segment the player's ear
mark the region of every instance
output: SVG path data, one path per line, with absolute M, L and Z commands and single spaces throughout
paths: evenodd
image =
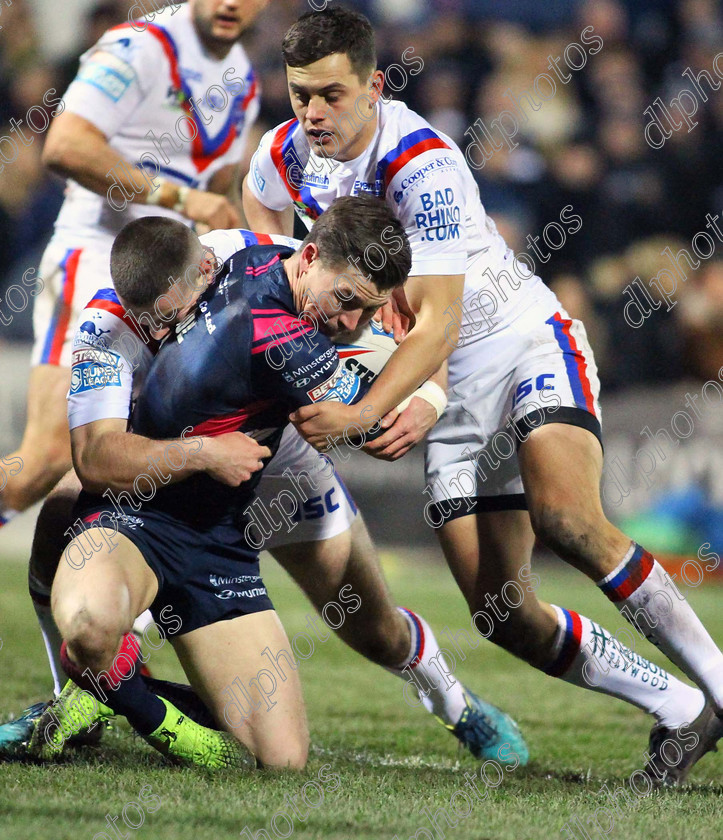
M 310 242 L 304 245 L 300 254 L 300 268 L 302 272 L 306 272 L 319 257 L 319 250 L 316 243 Z
M 379 70 L 375 70 L 369 77 L 369 96 L 371 100 L 370 108 L 371 107 L 375 106 L 381 96 L 385 82 L 385 77 L 383 71 Z
M 205 279 L 208 286 L 213 282 L 217 272 L 218 262 L 213 249 L 209 246 L 204 247 L 203 257 L 199 265 L 199 271 Z

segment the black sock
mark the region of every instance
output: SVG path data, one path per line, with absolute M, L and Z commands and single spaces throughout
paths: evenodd
M 78 685 L 98 700 L 108 706 L 116 713 L 125 716 L 133 728 L 142 736 L 146 736 L 158 729 L 165 717 L 167 708 L 161 699 L 151 692 L 140 673 L 138 642 L 132 634 L 126 634 L 110 670 L 93 676 L 87 668 L 83 673 L 68 656 L 65 641 L 61 648 L 61 661 L 69 677 Z
M 143 681 L 151 692 L 169 701 L 191 719 L 203 726 L 216 730 L 221 730 L 209 709 L 189 685 L 162 680 L 147 676 L 142 676 Z

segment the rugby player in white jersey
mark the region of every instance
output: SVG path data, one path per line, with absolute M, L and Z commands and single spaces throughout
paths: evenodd
M 448 359 L 450 402 L 439 422 L 430 405 L 415 399 L 383 436 L 366 447 L 372 454 L 391 459 L 400 457 L 428 433 L 425 519 L 437 529 L 444 554 L 482 634 L 549 675 L 622 698 L 654 714 L 648 771 L 654 783 L 675 784 L 683 781 L 695 761 L 714 745 L 723 730 L 723 656 L 674 583 L 652 556 L 605 519 L 599 493 L 602 459 L 598 377 L 583 325 L 569 318 L 552 292 L 507 247 L 480 202 L 479 191 L 459 147 L 403 104 L 383 98 L 384 74 L 377 69 L 373 30 L 363 15 L 337 7 L 303 15 L 288 31 L 282 46 L 294 119 L 265 134 L 244 183 L 244 209 L 251 228 L 273 234 L 288 231 L 293 209 L 310 226 L 337 196 L 369 191 L 384 197 L 402 222 L 412 244 L 413 266 L 404 294 L 417 321 L 365 398 L 370 415 L 386 415 Z M 604 630 L 578 613 L 539 601 L 532 592 L 509 596 L 531 554 L 534 536 L 598 585 L 626 616 L 703 690 L 665 682 L 629 666 L 634 657 Z M 305 438 L 322 450 L 353 422 L 369 428 L 357 407 L 327 404 L 302 408 L 291 417 Z M 696 737 L 670 766 L 659 747 L 669 738 L 682 743 L 681 726 L 690 723 Z M 609 657 L 617 664 L 600 666 L 598 655 Z
M 225 195 L 234 183 L 259 106 L 258 83 L 239 38 L 269 0 L 191 0 L 113 28 L 82 56 L 78 74 L 66 92 L 46 138 L 43 160 L 52 170 L 68 179 L 66 196 L 39 270 L 44 287 L 35 300 L 34 321 L 35 340 L 28 394 L 27 422 L 22 443 L 14 455 L 22 459 L 23 467 L 0 491 L 0 525 L 44 497 L 71 465 L 65 398 L 70 382 L 71 341 L 79 313 L 98 287 L 110 286 L 109 257 L 113 239 L 127 222 L 142 215 L 167 215 L 191 225 L 197 221 L 213 228 L 239 227 L 241 215 Z
M 439 677 L 450 672 L 432 631 L 422 617 L 408 609 L 395 609 L 362 518 L 342 482 L 325 459 L 317 453 L 289 426 L 275 455 L 264 472 L 256 494 L 272 516 L 283 509 L 280 494 L 300 501 L 311 496 L 323 500 L 293 521 L 282 519 L 264 545 L 300 586 L 321 614 L 328 603 L 352 595 L 360 602 L 336 631 L 351 648 L 423 690 L 422 697 L 404 695 L 410 705 L 423 703 L 474 756 L 499 759 L 505 748 L 515 753 L 520 764 L 527 763 L 527 748 L 514 721 L 457 681 Z M 68 397 L 68 416 L 82 475 L 118 495 L 128 482 L 128 477 L 152 469 L 148 456 L 164 447 L 136 434 L 127 439 L 126 428 L 134 396 L 140 391 L 154 356 L 155 343 L 140 322 L 156 325 L 164 307 L 175 305 L 162 330 L 182 321 L 186 329 L 197 297 L 214 281 L 213 264 L 219 270 L 234 253 L 256 244 L 279 244 L 298 248 L 301 243 L 288 237 L 259 235 L 243 230 L 224 230 L 201 236 L 201 244 L 213 252 L 214 260 L 200 269 L 194 263 L 158 302 L 160 307 L 148 305 L 146 316 L 125 312 L 113 289 L 100 289 L 83 310 L 74 342 L 72 381 Z M 87 722 L 104 720 L 108 710 L 100 710 L 70 682 L 60 693 L 60 637 L 54 627 L 50 664 L 59 697 L 54 704 L 37 703 L 16 721 L 0 727 L 0 755 L 22 755 L 31 736 L 38 743 L 32 748 L 45 757 L 56 756 L 71 739 L 84 741 Z M 49 592 L 62 549 L 79 526 L 69 514 L 81 488 L 76 475 L 70 472 L 49 495 L 38 518 L 30 571 L 31 590 Z M 156 219 L 149 220 L 158 229 L 145 248 L 154 257 L 141 267 L 147 286 L 158 276 L 176 275 L 182 243 Z M 154 692 L 182 708 L 198 711 L 197 700 L 183 687 L 152 680 L 147 682 Z M 229 466 L 237 459 L 244 467 L 259 449 L 254 442 L 236 434 L 241 440 L 215 439 L 226 447 Z M 86 552 L 80 557 L 77 544 L 65 559 L 72 568 L 82 568 L 92 555 L 85 541 Z M 320 389 L 345 373 L 342 365 L 313 380 Z M 44 739 L 36 730 L 40 719 L 44 728 L 50 720 L 58 722 L 54 732 Z M 218 598 L 228 598 L 228 582 L 215 584 Z M 343 314 L 348 329 L 355 329 L 358 313 Z M 171 472 L 162 483 L 179 480 L 185 474 Z M 208 468 L 219 472 L 218 458 Z M 300 383 L 307 373 L 296 374 Z
M 190 225 L 198 221 L 212 228 L 239 227 L 239 211 L 225 196 L 237 178 L 249 133 L 259 111 L 258 83 L 239 38 L 269 0 L 192 0 L 113 28 L 82 56 L 80 67 L 49 130 L 44 149 L 44 163 L 68 179 L 66 197 L 39 269 L 44 285 L 34 304 L 35 342 L 32 355 L 25 432 L 19 449 L 14 454 L 24 465 L 0 490 L 0 527 L 14 515 L 42 499 L 71 466 L 66 397 L 69 388 L 72 341 L 79 314 L 98 288 L 110 287 L 109 258 L 113 238 L 129 220 L 146 215 L 166 215 Z M 57 648 L 47 592 L 30 589 L 47 649 Z

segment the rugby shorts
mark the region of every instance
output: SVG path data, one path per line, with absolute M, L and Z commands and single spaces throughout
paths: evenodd
M 118 531 L 135 545 L 156 577 L 159 591 L 150 608 L 153 618 L 159 623 L 163 608 L 170 606 L 183 623 L 178 633 L 182 634 L 218 622 L 249 614 L 274 609 L 260 574 L 258 553 L 248 546 L 231 517 L 201 524 L 192 525 L 166 511 L 144 505 L 137 511 L 130 506 L 119 505 L 118 510 L 111 504 L 82 492 L 73 513 L 92 531 L 96 525 Z M 111 545 L 116 536 L 108 535 Z
M 95 242 L 86 242 L 80 247 L 71 247 L 54 237 L 47 246 L 40 263 L 39 274 L 43 281 L 43 290 L 35 297 L 33 316 L 34 344 L 31 357 L 31 365 L 50 364 L 69 368 L 71 364 L 72 343 L 82 310 L 93 297 L 99 288 L 112 287 L 110 272 L 110 252 L 112 239 Z
M 338 476 L 330 459 L 315 450 L 304 441 L 293 426 L 289 424 L 284 431 L 279 448 L 264 471 L 260 482 L 255 491 L 256 499 L 247 510 L 245 519 L 240 525 L 251 545 L 271 551 L 276 547 L 298 543 L 325 540 L 344 532 L 350 527 L 357 514 L 357 508 L 342 479 Z
M 475 342 L 464 353 L 474 353 L 474 369 L 470 370 L 469 358 L 465 360 L 465 376 L 450 385 L 446 410 L 428 437 L 426 456 L 425 520 L 435 528 L 454 518 L 487 511 L 527 509 L 516 451 L 532 430 L 547 423 L 561 423 L 586 428 L 602 442 L 599 397 L 600 386 L 593 354 L 582 323 L 570 317 L 554 298 L 537 302 L 505 327 Z

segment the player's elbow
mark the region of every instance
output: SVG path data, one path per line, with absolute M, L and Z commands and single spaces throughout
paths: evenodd
M 73 456 L 73 466 L 84 491 L 94 495 L 102 495 L 108 487 L 108 483 L 103 481 L 102 477 L 102 473 L 94 459 L 90 456 L 89 447 L 85 446 L 79 447 L 74 445 L 72 454 Z
M 73 174 L 74 164 L 78 156 L 78 148 L 77 141 L 63 131 L 55 131 L 51 129 L 47 136 L 42 155 L 42 163 L 49 169 L 59 175 L 66 176 Z
M 445 326 L 443 336 L 444 346 L 443 350 L 444 356 L 440 363 L 441 364 L 459 344 L 460 334 L 460 326 L 454 321 L 450 321 Z
M 103 482 L 98 475 L 94 474 L 92 470 L 79 469 L 76 465 L 76 471 L 84 491 L 93 495 L 102 495 L 108 488 L 108 484 Z
M 47 134 L 42 154 L 42 163 L 56 173 L 66 177 L 73 177 L 88 169 L 88 163 L 106 144 L 105 136 L 89 122 L 74 114 L 66 112 L 54 119 Z
M 445 361 L 456 347 L 459 339 L 459 328 L 455 323 L 449 324 L 436 322 L 433 327 L 428 333 L 427 346 L 430 357 L 434 359 L 438 368 Z

